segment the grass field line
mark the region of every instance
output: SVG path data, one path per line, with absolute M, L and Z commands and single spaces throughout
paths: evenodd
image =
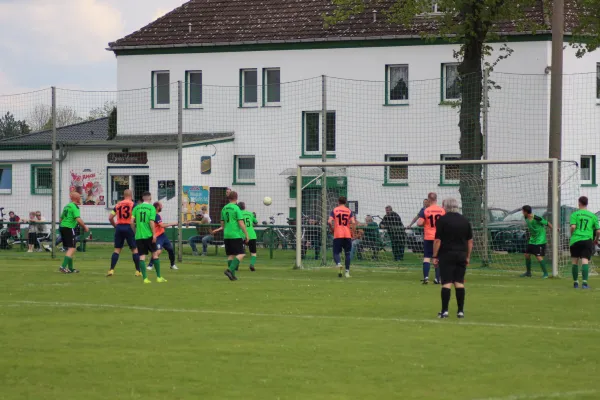
M 63 302 L 23 301 L 0 301 L 0 303 L 50 307 L 73 307 L 107 309 L 114 309 L 170 313 L 180 313 L 226 315 L 252 317 L 275 318 L 288 318 L 322 320 L 366 321 L 377 322 L 397 322 L 411 324 L 448 324 L 454 326 L 462 325 L 467 326 L 518 329 L 530 329 L 554 331 L 595 332 L 600 332 L 600 327 L 566 327 L 547 325 L 510 324 L 487 322 L 457 321 L 453 322 L 434 319 L 417 319 L 349 316 L 314 315 L 306 314 L 289 314 L 261 313 L 238 311 L 195 309 L 161 308 L 113 304 L 103 304 Z
M 560 398 L 577 396 L 582 395 L 589 395 L 593 394 L 598 393 L 598 390 L 579 390 L 581 391 L 561 392 L 545 393 L 526 395 L 512 395 L 504 397 L 499 397 L 479 398 L 474 400 L 532 400 L 539 399 Z

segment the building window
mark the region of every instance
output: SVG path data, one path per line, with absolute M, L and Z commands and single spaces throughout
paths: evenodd
M 31 194 L 38 195 L 52 195 L 52 169 L 51 165 L 31 165 Z
M 460 182 L 460 165 L 441 165 L 440 176 L 440 185 L 458 185 Z M 456 161 L 460 160 L 460 155 L 441 155 L 441 161 Z
M 0 165 L 0 194 L 12 194 L 12 165 Z
M 109 167 L 110 191 L 110 202 L 109 204 L 113 206 L 123 199 L 123 192 L 127 189 L 131 189 L 133 193 L 133 198 L 134 202 L 141 200 L 142 194 L 147 191 L 150 191 L 150 183 L 149 176 L 147 172 L 147 168 L 140 169 L 136 168 L 115 168 Z
M 255 156 L 234 156 L 234 184 L 255 184 Z
M 450 63 L 446 64 L 442 64 L 442 101 L 455 101 L 460 100 L 461 96 L 461 92 L 460 81 L 458 71 L 458 63 Z
M 280 68 L 267 68 L 263 70 L 263 105 L 269 106 L 274 105 L 279 105 L 281 100 L 280 73 Z
M 257 91 L 258 84 L 257 69 L 241 69 L 240 72 L 240 107 L 256 107 L 258 100 L 258 89 Z
M 384 184 L 395 185 L 408 185 L 408 166 L 389 166 L 385 168 L 385 175 Z M 404 154 L 402 155 L 385 155 L 385 162 L 408 162 L 408 155 Z
M 152 104 L 153 108 L 168 108 L 170 104 L 170 71 L 153 71 L 152 74 Z
M 596 89 L 596 97 L 599 102 L 600 100 L 600 63 L 597 63 L 597 69 L 596 74 L 597 72 Z
M 580 161 L 580 177 L 581 185 L 596 185 L 596 178 L 595 174 L 596 168 L 595 156 L 591 155 L 582 155 Z
M 303 143 L 302 156 L 315 156 L 317 157 L 322 154 L 322 133 L 321 112 L 303 112 Z M 328 154 L 334 154 L 336 149 L 336 113 L 332 111 L 333 112 L 327 112 L 326 128 L 327 132 L 326 141 L 326 150 Z
M 408 82 L 408 65 L 386 65 L 386 104 L 408 104 L 409 93 Z
M 186 71 L 186 108 L 198 108 L 202 106 L 203 97 L 202 94 L 202 71 Z

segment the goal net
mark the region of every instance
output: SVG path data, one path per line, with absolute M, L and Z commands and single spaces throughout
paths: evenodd
M 357 225 L 353 234 L 352 265 L 360 267 L 376 267 L 413 268 L 422 266 L 424 238 L 423 229 L 418 226 L 417 217 L 429 192 L 436 192 L 439 206 L 446 199 L 453 198 L 458 201 L 461 213 L 469 219 L 473 227 L 475 244 L 470 267 L 496 271 L 519 271 L 525 268 L 523 254 L 529 241 L 529 234 L 521 209 L 525 205 L 531 205 L 534 214 L 555 223 L 557 230 L 547 229 L 546 256 L 555 274 L 562 274 L 570 265 L 568 243 L 570 235 L 569 218 L 577 205 L 579 190 L 578 165 L 574 162 L 561 162 L 554 160 L 500 161 L 463 161 L 447 160 L 436 162 L 323 163 L 317 162 L 299 164 L 294 184 L 297 188 L 296 266 L 303 268 L 329 267 L 334 266 L 332 251 L 333 237 L 327 225 L 327 219 L 341 196 L 347 197 L 348 207 L 356 214 Z M 532 264 L 534 273 L 541 270 L 534 258 Z

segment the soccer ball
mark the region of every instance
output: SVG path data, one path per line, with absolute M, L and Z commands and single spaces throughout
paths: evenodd
M 266 206 L 270 206 L 272 203 L 272 199 L 269 197 L 265 197 L 263 200 L 263 204 Z

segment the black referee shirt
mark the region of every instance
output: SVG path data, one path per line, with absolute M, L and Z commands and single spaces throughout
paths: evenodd
M 438 256 L 445 254 L 443 253 L 455 252 L 468 253 L 468 241 L 473 238 L 472 229 L 471 225 L 465 217 L 457 213 L 450 212 L 439 218 L 436 224 L 436 234 L 435 239 L 441 240 L 441 245 Z

